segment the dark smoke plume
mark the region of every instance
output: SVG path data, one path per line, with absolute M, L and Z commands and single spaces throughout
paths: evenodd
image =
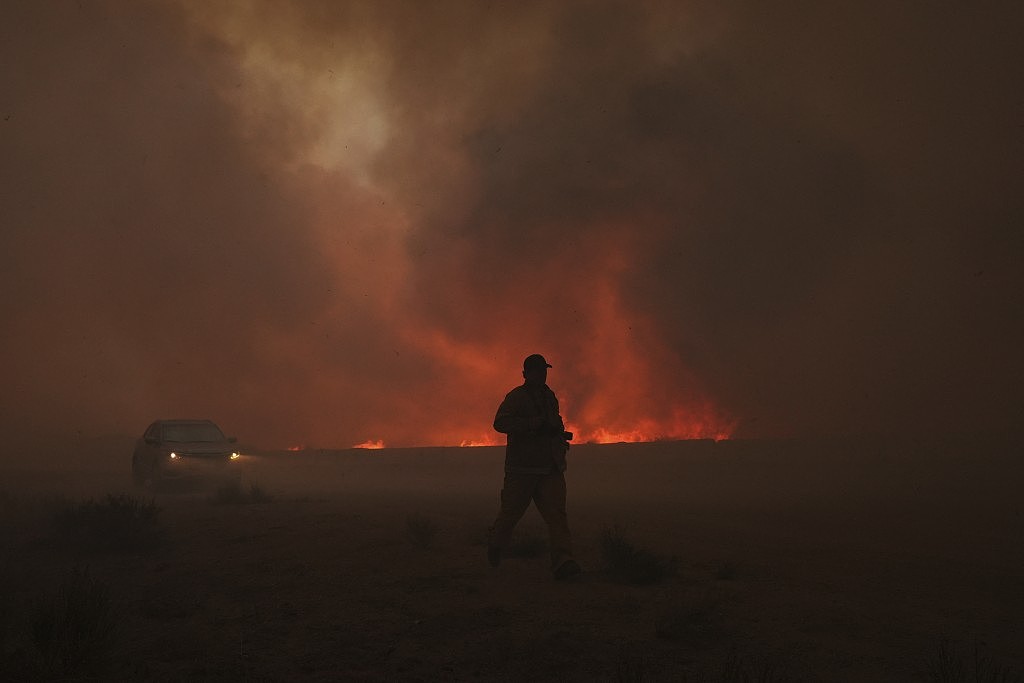
M 210 416 L 247 441 L 269 445 L 345 446 L 370 439 L 397 445 L 489 440 L 491 414 L 528 352 L 545 353 L 567 417 L 583 434 L 637 438 L 1010 430 L 1021 412 L 1023 256 L 1020 9 L 1011 3 L 968 7 L 921 4 L 596 2 L 466 2 L 40 3 L 10 2 L 0 33 L 0 296 L 7 374 L 1 407 L 8 430 L 136 433 L 157 416 Z

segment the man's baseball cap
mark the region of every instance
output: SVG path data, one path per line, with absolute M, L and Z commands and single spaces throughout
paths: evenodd
M 533 354 L 525 358 L 523 365 L 524 371 L 533 368 L 548 368 L 552 367 L 541 354 Z

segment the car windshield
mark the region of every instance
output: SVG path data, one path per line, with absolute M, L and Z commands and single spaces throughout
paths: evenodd
M 164 441 L 173 442 L 218 442 L 226 440 L 224 435 L 218 427 L 211 423 L 188 423 L 184 424 L 165 424 L 163 428 Z

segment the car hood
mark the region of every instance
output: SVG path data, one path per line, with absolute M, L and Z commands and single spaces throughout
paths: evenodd
M 227 442 L 165 442 L 164 447 L 169 450 L 182 454 L 195 455 L 214 455 L 227 454 L 233 452 L 233 445 Z

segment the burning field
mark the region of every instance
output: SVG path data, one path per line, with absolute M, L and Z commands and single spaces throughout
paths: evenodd
M 552 581 L 547 565 L 545 528 L 534 509 L 521 522 L 508 556 L 496 570 L 487 565 L 483 538 L 496 510 L 502 465 L 501 448 L 444 448 L 277 452 L 248 455 L 242 485 L 151 494 L 130 489 L 125 439 L 45 452 L 4 474 L 0 496 L 1 672 L 6 679 L 193 680 L 949 681 L 979 674 L 982 680 L 1019 680 L 1024 668 L 1019 568 L 1022 564 L 1019 442 L 891 441 L 704 441 L 577 446 L 570 452 L 569 513 L 583 576 L 570 584 Z

